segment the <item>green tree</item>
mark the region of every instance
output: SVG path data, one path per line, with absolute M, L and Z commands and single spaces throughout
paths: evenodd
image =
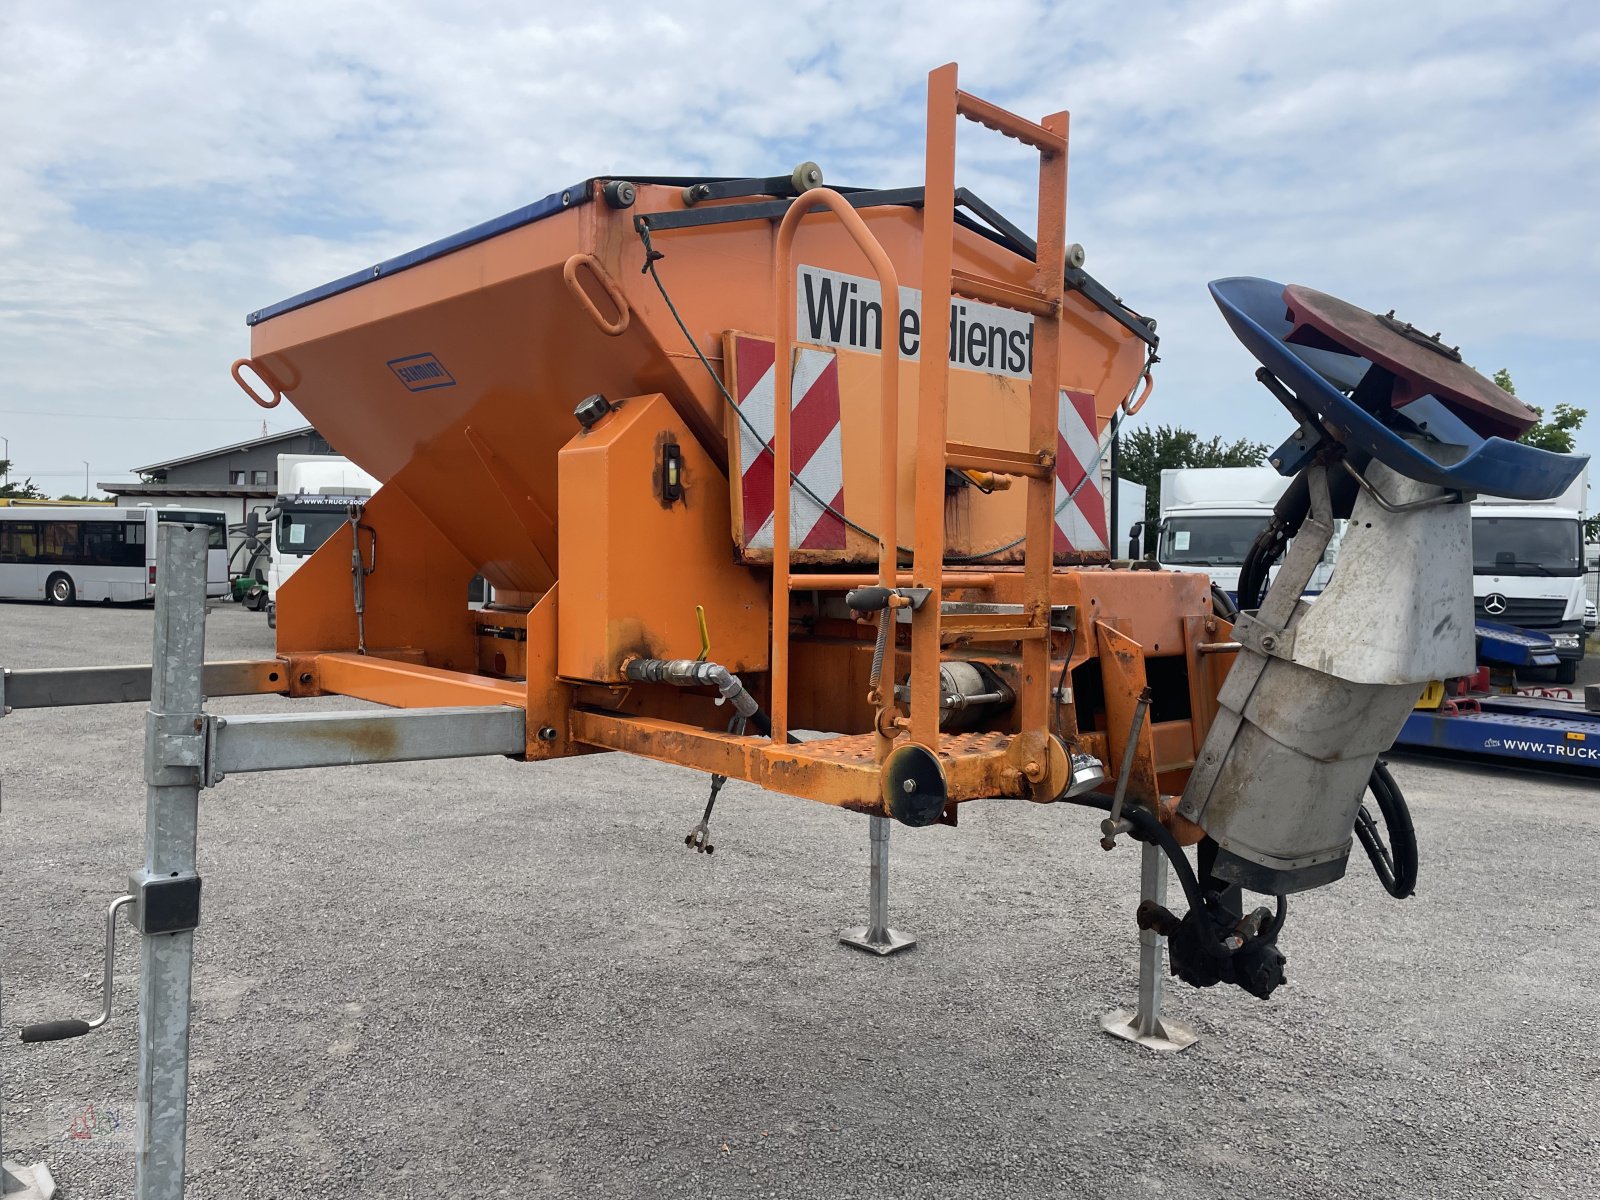
M 34 484 L 30 477 L 19 484 L 10 479 L 10 459 L 0 459 L 0 494 L 0 498 L 17 499 L 45 499 L 45 493 Z
M 1160 475 L 1163 469 L 1259 466 L 1265 462 L 1270 449 L 1267 444 L 1241 439 L 1225 444 L 1219 436 L 1204 441 L 1194 431 L 1163 425 L 1153 429 L 1143 428 L 1121 435 L 1118 451 L 1118 474 L 1146 487 L 1146 519 L 1154 522 L 1159 516 Z
M 1545 410 L 1537 406 L 1530 406 L 1539 419 L 1519 440 L 1524 443 L 1557 453 L 1572 453 L 1575 444 L 1573 435 L 1587 417 L 1587 410 L 1565 403 L 1559 403 L 1554 406 L 1549 422 L 1545 420 Z M 1516 390 L 1508 370 L 1502 368 L 1493 375 L 1493 381 L 1511 395 L 1516 396 Z

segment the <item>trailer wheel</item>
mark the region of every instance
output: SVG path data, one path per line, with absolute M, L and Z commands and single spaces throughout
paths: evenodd
M 1578 660 L 1563 659 L 1559 661 L 1555 669 L 1555 682 L 1562 685 L 1571 685 L 1576 683 L 1578 665 Z
M 50 576 L 46 585 L 46 598 L 51 604 L 64 606 L 74 604 L 76 599 L 75 586 L 70 576 L 59 572 Z

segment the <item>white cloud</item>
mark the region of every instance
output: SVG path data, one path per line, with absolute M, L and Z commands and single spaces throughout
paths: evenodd
M 922 78 L 930 67 L 958 58 L 968 87 L 1031 113 L 1073 108 L 1071 237 L 1089 246 L 1091 270 L 1162 324 L 1164 366 L 1148 419 L 1270 440 L 1284 426 L 1204 294 L 1208 278 L 1247 272 L 1304 282 L 1439 328 L 1484 367 L 1509 366 L 1533 402 L 1583 401 L 1599 352 L 1590 287 L 1600 265 L 1600 24 L 1588 5 L 1544 0 L 1513 4 L 1199 2 L 1170 5 L 999 3 L 680 3 L 653 11 L 608 2 L 520 5 L 436 0 L 328 4 L 278 0 L 207 11 L 173 0 L 117 6 L 82 0 L 13 0 L 0 16 L 9 67 L 1 77 L 0 346 L 6 365 L 0 408 L 236 419 L 237 425 L 59 421 L 0 414 L 21 470 L 57 471 L 88 457 L 98 476 L 257 431 L 260 417 L 226 380 L 226 364 L 247 350 L 246 311 L 497 214 L 595 172 L 770 174 L 811 156 L 837 181 L 895 186 L 921 179 Z M 1025 225 L 1031 220 L 1025 155 L 976 131 L 962 139 L 963 180 Z M 1600 452 L 1600 400 L 1584 443 Z

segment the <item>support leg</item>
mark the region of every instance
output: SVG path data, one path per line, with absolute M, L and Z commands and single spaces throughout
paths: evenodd
M 870 821 L 870 846 L 869 925 L 841 930 L 840 940 L 843 944 L 868 951 L 879 956 L 887 956 L 915 946 L 915 939 L 888 927 L 888 887 L 890 818 L 872 815 Z
M 202 693 L 207 539 L 206 529 L 163 522 L 160 527 L 151 702 L 147 720 L 146 761 L 147 794 L 144 866 L 133 878 L 130 890 L 140 897 L 134 916 L 142 935 L 138 1028 L 139 1056 L 136 1107 L 136 1200 L 183 1200 L 186 1143 L 189 1036 L 194 927 L 198 919 L 198 880 L 195 869 L 197 814 L 203 760 Z
M 48 1167 L 43 1162 L 27 1167 L 9 1159 L 0 1164 L 0 1194 L 8 1200 L 51 1200 L 55 1193 L 55 1183 Z M 0 1132 L 0 1146 L 3 1146 L 3 1132 Z M 0 1029 L 5 1028 L 0 1021 Z
M 1105 1032 L 1153 1050 L 1170 1051 L 1182 1050 L 1198 1041 L 1197 1034 L 1188 1026 L 1162 1017 L 1164 938 L 1153 930 L 1142 930 L 1140 936 L 1138 1007 L 1134 1010 L 1117 1009 L 1101 1018 L 1101 1027 Z M 1148 842 L 1142 845 L 1141 872 L 1141 899 L 1165 905 L 1168 867 L 1166 857 L 1158 847 Z

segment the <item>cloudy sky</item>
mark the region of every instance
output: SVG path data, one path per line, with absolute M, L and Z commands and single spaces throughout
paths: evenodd
M 4 0 L 0 16 L 0 426 L 16 468 L 54 493 L 81 490 L 86 459 L 94 481 L 125 477 L 134 466 L 261 434 L 263 416 L 228 381 L 227 364 L 248 350 L 245 312 L 505 211 L 592 174 L 774 174 L 812 157 L 834 182 L 889 186 L 920 182 L 922 90 L 928 68 L 959 59 L 964 86 L 1032 116 L 1070 107 L 1074 119 L 1069 237 L 1087 246 L 1090 271 L 1161 324 L 1163 361 L 1148 420 L 1274 441 L 1287 426 L 1208 300 L 1207 279 L 1245 273 L 1308 284 L 1444 332 L 1480 370 L 1508 367 L 1525 399 L 1591 407 L 1580 448 L 1600 454 L 1600 7 L 1583 0 L 1209 0 L 1195 3 L 853 2 L 486 3 L 479 0 L 242 0 L 210 10 L 192 0 Z M 961 182 L 1029 225 L 1026 159 L 993 137 L 962 142 Z M 266 416 L 274 431 L 300 422 L 283 408 Z

